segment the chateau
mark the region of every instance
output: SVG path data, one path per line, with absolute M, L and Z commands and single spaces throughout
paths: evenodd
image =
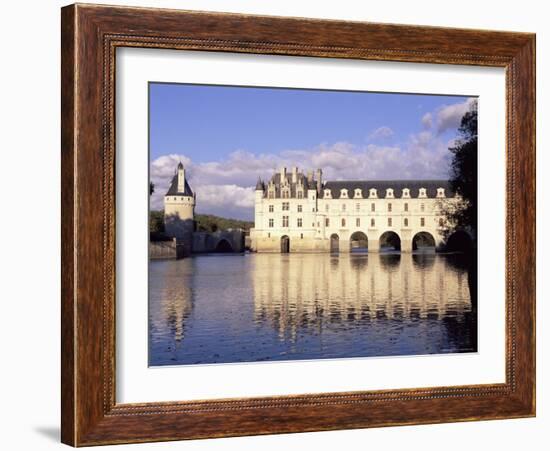
M 451 191 L 448 181 L 440 180 L 389 180 L 367 181 L 323 181 L 321 169 L 305 174 L 294 167 L 289 171 L 283 168 L 266 182 L 259 179 L 255 191 L 255 228 L 250 230 L 251 250 L 258 252 L 348 252 L 358 250 L 378 251 L 387 248 L 408 252 L 427 245 L 437 249 L 441 248 L 446 244 L 442 232 L 447 222 L 441 211 L 443 202 L 456 204 L 461 199 Z

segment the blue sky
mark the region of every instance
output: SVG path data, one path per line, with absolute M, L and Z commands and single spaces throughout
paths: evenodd
M 467 97 L 356 92 L 149 83 L 151 177 L 157 187 L 152 203 L 153 208 L 161 208 L 163 195 L 175 166 L 181 160 L 187 168 L 192 188 L 197 192 L 197 212 L 244 218 L 253 217 L 253 186 L 258 176 L 266 178 L 281 165 L 298 166 L 305 171 L 321 166 L 326 178 L 338 179 L 433 178 L 447 178 L 450 158 L 448 147 L 455 138 L 460 119 L 472 100 Z

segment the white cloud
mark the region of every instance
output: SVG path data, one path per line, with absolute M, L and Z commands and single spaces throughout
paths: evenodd
M 363 179 L 447 178 L 450 156 L 447 142 L 443 142 L 436 133 L 426 130 L 409 136 L 405 144 L 400 146 L 379 145 L 371 143 L 365 146 L 359 146 L 346 142 L 338 142 L 331 145 L 323 144 L 310 149 L 288 149 L 274 154 L 256 154 L 240 150 L 231 153 L 225 160 L 195 163 L 186 155 L 173 154 L 161 156 L 151 163 L 151 178 L 155 185 L 155 192 L 151 198 L 152 209 L 162 209 L 164 195 L 167 190 L 177 164 L 182 161 L 186 168 L 186 172 L 190 185 L 197 195 L 197 212 L 223 215 L 229 217 L 252 219 L 253 213 L 254 187 L 259 176 L 266 181 L 283 166 L 290 168 L 297 165 L 304 172 L 319 168 L 323 168 L 323 179 L 328 180 Z
M 200 202 L 201 206 L 205 206 L 217 207 L 224 206 L 229 204 L 239 208 L 250 208 L 254 206 L 254 191 L 255 187 L 241 187 L 233 184 L 231 185 L 204 185 L 200 187 L 200 193 L 197 193 L 197 202 Z
M 373 131 L 369 134 L 368 139 L 371 140 L 386 139 L 392 137 L 394 134 L 394 132 L 390 127 L 386 126 L 381 126 Z
M 469 98 L 463 101 L 453 104 L 442 106 L 432 113 L 428 112 L 422 117 L 421 121 L 425 128 L 430 129 L 434 128 L 439 135 L 447 130 L 456 130 L 460 125 L 461 120 L 464 115 L 471 107 L 472 103 L 477 100 L 474 98 Z
M 428 112 L 429 113 L 424 114 L 421 121 L 424 127 L 428 129 L 430 129 L 433 125 L 433 118 L 432 113 Z

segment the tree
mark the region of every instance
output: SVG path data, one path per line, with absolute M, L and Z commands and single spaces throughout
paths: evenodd
M 159 211 L 155 210 L 151 210 L 149 216 L 149 231 L 155 233 L 164 233 L 164 211 L 162 210 Z
M 149 190 L 151 196 L 154 192 L 155 186 L 153 182 L 150 182 L 150 188 Z
M 477 191 L 478 187 L 477 176 L 478 171 L 477 162 L 478 138 L 478 118 L 477 101 L 474 101 L 462 118 L 460 126 L 458 130 L 459 136 L 454 146 L 449 148 L 452 158 L 449 182 L 452 190 L 459 195 L 461 199 L 459 203 L 446 203 L 442 208 L 448 222 L 443 231 L 446 238 L 456 230 L 461 229 L 470 231 L 473 236 L 477 237 L 477 212 L 478 204 Z
M 215 232 L 219 230 L 222 231 L 230 229 L 243 229 L 247 234 L 254 225 L 252 221 L 239 220 L 221 217 L 213 215 L 203 214 L 195 214 L 195 219 L 197 226 L 197 230 L 201 232 Z

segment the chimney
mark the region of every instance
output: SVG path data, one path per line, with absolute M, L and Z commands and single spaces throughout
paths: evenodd
M 286 167 L 281 167 L 280 172 L 280 183 L 283 184 L 286 178 Z
M 298 169 L 296 166 L 292 168 L 292 183 L 295 184 L 297 183 L 297 175 Z
M 317 188 L 317 192 L 319 193 L 321 192 L 322 182 L 322 169 L 317 169 L 316 174 Z
M 313 172 L 308 170 L 307 175 L 308 184 L 311 184 L 313 181 Z

